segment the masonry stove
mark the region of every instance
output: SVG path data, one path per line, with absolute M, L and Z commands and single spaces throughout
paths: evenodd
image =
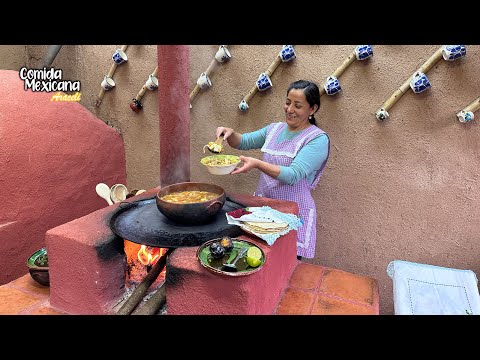
M 114 204 L 67 223 L 48 230 L 45 237 L 49 258 L 50 282 L 50 305 L 66 313 L 73 314 L 116 314 L 121 305 L 142 281 L 166 252 L 165 248 L 142 244 L 121 237 L 114 233 L 110 227 L 111 221 L 121 209 L 120 204 Z M 238 237 L 253 242 L 263 250 L 268 260 L 261 270 L 251 275 L 233 278 L 212 273 L 201 266 L 196 256 L 197 245 L 174 248 L 165 259 L 165 267 L 149 289 L 151 294 L 164 285 L 166 289 L 166 306 L 160 313 L 169 315 L 200 314 L 273 314 L 281 296 L 297 263 L 296 256 L 296 231 L 292 231 L 281 237 L 271 247 L 258 238 L 245 234 L 238 235 Z M 298 207 L 296 203 L 263 198 L 242 194 L 230 194 L 230 197 L 247 206 L 269 206 L 288 213 L 298 214 Z M 135 201 L 151 199 L 157 193 L 158 187 L 126 200 Z

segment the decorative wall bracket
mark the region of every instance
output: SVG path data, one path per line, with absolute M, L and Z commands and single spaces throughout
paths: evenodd
M 459 121 L 463 123 L 471 122 L 474 118 L 474 112 L 480 109 L 480 97 L 476 99 L 456 114 Z
M 122 45 L 121 48 L 116 50 L 112 56 L 113 63 L 108 73 L 104 78 L 101 84 L 101 89 L 97 97 L 95 104 L 96 107 L 100 106 L 105 93 L 105 91 L 112 89 L 115 85 L 115 82 L 113 80 L 113 74 L 115 73 L 117 66 L 127 61 L 128 59 L 125 52 L 128 46 L 129 45 Z
M 210 76 L 212 70 L 215 66 L 217 62 L 222 63 L 227 61 L 232 57 L 226 45 L 220 45 L 215 55 L 207 69 L 207 70 L 200 75 L 194 88 L 190 94 L 190 109 L 192 108 L 192 104 L 193 100 L 201 89 L 206 89 L 212 86 L 212 83 L 209 76 Z
M 446 61 L 451 61 L 459 58 L 465 56 L 466 52 L 464 45 L 443 45 L 438 49 L 410 77 L 390 96 L 376 112 L 375 115 L 378 120 L 383 121 L 389 118 L 388 110 L 390 110 L 393 106 L 410 88 L 416 92 L 422 92 L 431 86 L 425 74 L 429 70 L 443 57 Z
M 277 55 L 275 59 L 265 72 L 261 73 L 256 81 L 255 85 L 251 89 L 239 104 L 239 109 L 243 112 L 247 111 L 249 107 L 248 103 L 258 91 L 263 91 L 271 87 L 272 85 L 270 78 L 273 73 L 281 62 L 287 62 L 293 60 L 296 56 L 293 45 L 284 45 L 280 51 Z
M 140 111 L 143 107 L 141 100 L 147 90 L 156 90 L 158 87 L 158 77 L 157 79 L 158 71 L 158 66 L 156 66 L 153 72 L 150 74 L 145 83 L 140 90 L 137 95 L 132 101 L 130 104 L 130 108 L 136 113 Z
M 320 90 L 320 96 L 326 93 L 328 95 L 333 95 L 341 91 L 341 87 L 338 79 L 344 72 L 354 61 L 356 59 L 362 61 L 369 58 L 373 55 L 373 49 L 371 45 L 357 45 L 353 51 L 335 71 L 329 76 L 328 76 L 324 85 Z

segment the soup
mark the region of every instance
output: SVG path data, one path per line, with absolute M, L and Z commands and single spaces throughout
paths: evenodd
M 215 199 L 221 195 L 212 192 L 204 191 L 200 191 L 194 190 L 196 191 L 184 191 L 176 192 L 162 196 L 160 199 L 167 202 L 183 204 L 188 203 L 195 203 L 202 202 Z

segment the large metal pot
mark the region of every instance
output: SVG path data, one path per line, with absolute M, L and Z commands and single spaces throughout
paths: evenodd
M 205 224 L 214 220 L 224 205 L 226 198 L 225 190 L 219 186 L 207 183 L 189 182 L 184 182 L 170 185 L 160 189 L 157 194 L 156 199 L 156 204 L 158 209 L 164 216 L 177 223 L 181 224 L 194 225 Z M 197 203 L 178 204 L 161 200 L 163 196 L 180 191 L 206 191 L 218 194 L 218 197 L 211 200 Z

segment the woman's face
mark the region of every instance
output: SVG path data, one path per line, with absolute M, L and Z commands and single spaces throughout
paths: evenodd
M 301 89 L 292 89 L 288 94 L 284 105 L 284 109 L 286 117 L 286 122 L 291 130 L 299 131 L 309 126 L 310 124 L 308 119 L 310 115 L 314 114 L 314 109 L 310 106 L 306 99 L 305 95 Z

